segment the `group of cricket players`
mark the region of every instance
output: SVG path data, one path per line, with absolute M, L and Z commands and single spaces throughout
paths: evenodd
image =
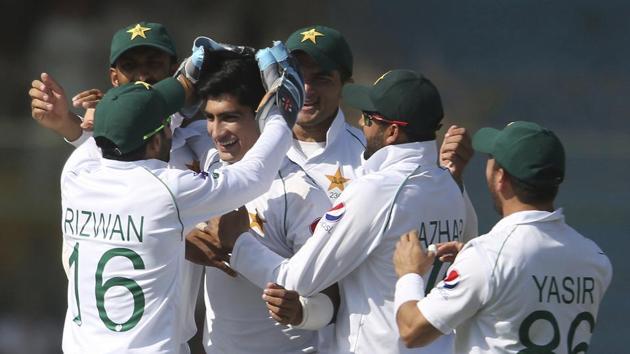
M 111 44 L 109 73 L 112 89 L 89 89 L 70 98 L 52 75 L 43 72 L 30 88 L 32 116 L 40 125 L 59 134 L 75 147 L 61 174 L 62 263 L 68 279 L 67 307 L 62 346 L 64 353 L 191 353 L 187 342 L 200 330 L 207 353 L 586 353 L 596 324 L 598 308 L 613 276 L 611 263 L 599 247 L 566 224 L 562 209 L 553 205 L 565 172 L 565 150 L 555 133 L 533 122 L 517 121 L 499 129 L 483 128 L 470 137 L 465 127 L 449 126 L 439 147 L 437 139 L 444 113 L 438 88 L 422 73 L 404 69 L 389 70 L 365 84 L 353 82 L 353 54 L 341 32 L 322 25 L 307 26 L 261 50 L 229 44 L 204 36 L 195 38 L 191 52 L 181 60 L 166 27 L 156 22 L 137 22 L 115 32 Z M 500 221 L 486 233 L 478 236 L 477 217 L 462 180 L 463 171 L 475 151 L 488 155 L 485 178 Z M 205 326 L 198 329 L 193 318 L 201 286 L 205 305 Z M 360 111 L 359 129 L 349 123 L 340 108 L 341 102 Z M 71 112 L 70 100 L 81 115 Z

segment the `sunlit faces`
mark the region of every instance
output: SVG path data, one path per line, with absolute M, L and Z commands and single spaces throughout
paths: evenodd
M 366 140 L 366 147 L 364 153 L 364 157 L 367 161 L 373 154 L 381 148 L 385 146 L 385 130 L 387 129 L 387 125 L 373 120 L 369 126 L 365 124 L 365 122 L 362 115 L 359 120 L 359 125 L 362 129 Z
M 324 71 L 310 56 L 303 52 L 298 51 L 294 53 L 299 63 L 301 71 L 303 75 L 305 84 L 305 100 L 303 108 L 298 115 L 297 124 L 304 127 L 314 127 L 330 121 L 335 117 L 341 99 L 341 93 L 343 85 L 339 71 L 335 70 L 331 71 Z
M 217 97 L 209 97 L 205 107 L 205 114 L 207 118 L 208 126 L 208 133 L 212 138 L 221 159 L 226 162 L 231 163 L 239 161 L 254 144 L 260 134 L 252 108 L 242 105 L 234 95 L 228 94 L 223 94 Z
M 493 157 L 489 154 L 486 166 L 486 171 L 485 171 L 488 188 L 492 198 L 494 207 L 497 212 L 501 215 L 502 213 L 502 204 L 498 194 L 499 194 L 499 189 L 496 183 L 498 177 L 497 176 L 499 169 Z
M 110 68 L 110 77 L 112 85 L 115 87 L 129 82 L 142 81 L 153 84 L 172 75 L 176 65 L 169 54 L 156 48 L 145 46 L 141 46 L 125 51 L 116 61 L 114 67 Z

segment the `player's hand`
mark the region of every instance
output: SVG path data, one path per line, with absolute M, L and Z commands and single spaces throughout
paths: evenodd
M 236 210 L 232 211 L 209 221 L 206 229 L 213 239 L 217 241 L 221 248 L 226 252 L 231 252 L 239 236 L 250 229 L 249 227 L 250 223 L 248 214 L 246 208 L 243 206 Z
M 94 120 L 95 108 L 87 108 L 86 111 L 84 118 L 80 126 L 83 130 L 88 131 L 92 131 L 94 126 Z
M 229 256 L 221 247 L 217 240 L 213 239 L 206 229 L 207 224 L 201 223 L 186 236 L 185 254 L 187 260 L 195 263 L 220 269 L 230 276 L 235 277 L 237 273 L 226 264 L 229 260 Z
M 275 106 L 286 121 L 289 128 L 291 129 L 295 123 L 297 116 L 303 105 L 305 96 L 303 79 L 297 61 L 292 57 L 283 43 L 275 40 L 273 47 L 259 50 L 256 54 L 256 58 L 261 74 L 263 85 L 267 91 L 266 95 L 262 99 L 257 110 L 256 120 L 258 121 L 260 131 L 263 131 L 265 124 L 269 117 L 271 108 Z
M 470 136 L 466 128 L 455 125 L 452 125 L 445 134 L 443 142 L 440 151 L 440 164 L 444 167 L 448 168 L 453 176 L 461 187 L 463 184 L 463 173 L 466 166 L 472 157 L 474 153 Z
M 419 235 L 417 230 L 413 230 L 402 235 L 396 246 L 396 249 L 394 253 L 393 261 L 397 275 L 400 277 L 409 273 L 425 274 L 433 264 L 435 256 L 434 252 L 426 253 L 422 248 L 419 239 Z
M 41 125 L 46 128 L 54 131 L 63 136 L 70 141 L 76 140 L 82 133 L 80 128 L 81 120 L 70 111 L 65 92 L 61 86 L 47 73 L 42 73 L 39 80 L 33 80 L 29 92 L 31 99 L 31 107 L 32 117 Z
M 262 298 L 265 302 L 270 315 L 272 318 L 281 324 L 286 325 L 297 325 L 301 323 L 303 314 L 302 309 L 302 305 L 299 299 L 299 294 L 294 291 L 287 290 L 283 287 L 274 283 L 268 283 L 263 292 Z
M 448 242 L 442 243 L 437 244 L 437 252 L 436 256 L 440 258 L 438 259 L 443 262 L 447 262 L 452 263 L 455 259 L 457 255 L 461 250 L 464 246 L 464 243 L 457 241 L 452 241 Z
M 85 108 L 83 109 L 95 108 L 100 101 L 104 95 L 99 89 L 91 89 L 79 93 L 72 98 L 72 103 L 75 108 Z

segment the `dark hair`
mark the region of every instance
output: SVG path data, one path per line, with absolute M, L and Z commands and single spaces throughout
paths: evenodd
M 551 202 L 555 199 L 559 190 L 559 185 L 542 185 L 534 186 L 518 179 L 510 174 L 510 173 L 504 168 L 497 163 L 495 165 L 496 168 L 501 168 L 506 172 L 510 179 L 512 186 L 512 190 L 520 202 L 527 204 L 537 204 Z
M 262 83 L 258 66 L 254 58 L 220 58 L 212 63 L 213 67 L 205 71 L 210 77 L 201 77 L 199 81 L 203 82 L 198 89 L 199 94 L 205 98 L 210 98 L 217 97 L 223 94 L 229 94 L 235 96 L 240 104 L 249 107 L 254 111 L 257 109 L 258 105 L 265 94 L 265 90 Z
M 107 159 L 121 161 L 136 161 L 145 159 L 146 155 L 146 148 L 147 144 L 152 140 L 150 139 L 146 140 L 140 147 L 130 152 L 126 153 L 122 153 L 118 150 L 118 146 L 110 140 L 104 137 L 99 136 L 94 138 L 97 145 L 101 150 L 102 156 Z
M 436 132 L 434 131 L 423 131 L 421 132 L 412 130 L 401 126 L 400 128 L 404 131 L 408 138 L 409 143 L 410 142 L 421 142 L 435 140 L 436 138 Z

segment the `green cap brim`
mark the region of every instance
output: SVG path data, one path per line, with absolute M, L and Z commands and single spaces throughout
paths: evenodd
M 181 83 L 180 83 L 174 78 L 168 78 L 161 81 L 154 85 L 153 84 L 153 88 L 161 94 L 166 104 L 166 108 L 168 112 L 168 115 L 172 114 L 180 110 L 183 106 L 185 102 L 185 91 Z
M 475 134 L 472 141 L 473 149 L 479 152 L 490 154 L 494 153 L 494 146 L 495 148 L 497 138 L 500 132 L 499 130 L 492 128 L 483 128 L 478 131 Z
M 369 111 L 373 112 L 378 111 L 371 99 L 370 96 L 371 87 L 355 84 L 346 84 L 343 89 L 342 94 L 343 101 L 348 105 L 354 108 L 364 111 Z
M 289 48 L 292 53 L 296 51 L 301 51 L 305 53 L 313 59 L 323 70 L 328 71 L 333 71 L 335 70 L 342 71 L 343 69 L 339 67 L 337 63 L 332 60 L 321 51 L 317 49 L 314 46 L 306 44 L 307 45 L 302 45 L 298 44 L 293 48 Z
M 152 43 L 143 42 L 139 43 L 135 43 L 126 47 L 122 50 L 110 57 L 110 66 L 114 66 L 115 63 L 118 58 L 124 53 L 129 50 L 134 48 L 143 46 L 152 47 L 163 51 L 172 56 L 176 57 L 176 53 L 170 48 L 169 47 L 158 44 Z

